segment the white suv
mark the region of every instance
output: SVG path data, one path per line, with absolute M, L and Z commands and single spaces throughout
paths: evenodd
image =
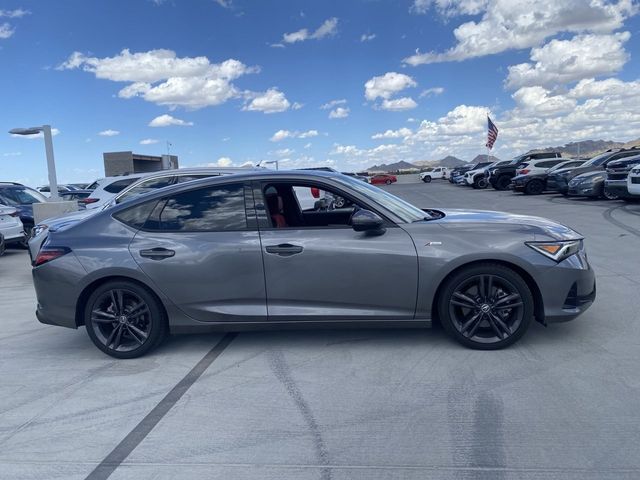
M 4 245 L 19 244 L 24 243 L 25 237 L 24 227 L 20 218 L 19 212 L 16 208 L 4 205 L 0 205 L 0 233 L 4 238 Z
M 530 175 L 542 173 L 546 173 L 549 169 L 559 164 L 572 159 L 564 158 L 555 158 L 551 159 L 547 158 L 541 159 L 533 159 L 519 165 L 516 171 L 516 175 Z
M 432 167 L 421 173 L 420 173 L 419 177 L 423 182 L 428 183 L 433 179 L 447 179 L 449 174 L 449 168 L 445 167 Z
M 627 180 L 627 187 L 628 193 L 634 197 L 640 197 L 640 166 L 635 166 L 629 173 Z
M 502 161 L 497 161 L 483 167 L 465 172 L 464 177 L 463 175 L 464 183 L 467 185 L 477 189 L 482 189 L 487 188 L 489 184 L 488 179 L 488 175 L 489 169 L 498 167 L 506 165 L 512 161 L 510 160 L 504 160 Z

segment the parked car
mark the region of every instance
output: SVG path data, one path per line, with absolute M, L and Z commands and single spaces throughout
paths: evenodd
M 17 208 L 4 205 L 0 205 L 0 234 L 3 238 L 2 245 L 4 247 L 14 245 L 24 245 L 25 239 L 25 234 L 23 225 L 20 219 L 20 213 Z
M 474 165 L 473 164 L 470 168 L 466 168 L 458 170 L 459 173 L 454 176 L 452 172 L 451 178 L 454 184 L 461 185 L 466 185 L 465 175 L 470 171 L 478 170 L 483 169 L 489 166 L 493 162 L 481 162 Z
M 606 177 L 606 172 L 601 170 L 597 170 L 578 175 L 569 180 L 567 194 L 569 196 L 574 196 L 596 198 L 602 198 L 614 200 L 618 197 L 607 194 L 604 190 L 604 181 Z
M 395 175 L 385 174 L 378 174 L 380 175 L 375 175 L 371 177 L 369 183 L 376 185 L 377 184 L 384 184 L 389 185 L 393 183 L 397 182 L 397 178 Z
M 93 190 L 89 190 L 73 189 L 75 190 L 70 190 L 59 193 L 61 199 L 66 201 L 71 200 L 80 200 L 84 199 L 88 197 L 92 194 Z M 85 206 L 82 204 L 83 208 Z
M 105 203 L 112 199 L 116 195 L 135 182 L 147 174 L 134 174 L 128 175 L 100 178 L 85 188 L 92 191 L 91 195 L 80 200 L 80 203 L 88 209 L 98 209 L 103 207 Z
M 61 184 L 57 185 L 58 190 L 58 194 L 60 195 L 64 192 L 66 192 L 77 189 L 75 187 Z M 49 184 L 44 186 L 38 187 L 37 190 L 45 196 L 48 197 L 50 196 L 50 188 Z
M 640 167 L 636 165 L 630 172 L 627 179 L 627 189 L 629 196 L 625 198 L 640 198 Z
M 8 206 L 14 207 L 18 210 L 21 221 L 28 238 L 34 225 L 33 212 L 32 204 L 47 201 L 46 197 L 39 192 L 33 189 L 18 183 L 12 182 L 0 182 L 0 204 Z
M 544 152 L 540 153 L 530 153 L 518 156 L 513 159 L 506 165 L 496 168 L 491 169 L 489 172 L 490 176 L 489 179 L 493 188 L 497 190 L 505 190 L 509 188 L 512 179 L 516 176 L 516 172 L 520 165 L 532 160 L 561 158 L 561 153 L 557 152 Z
M 457 167 L 450 171 L 449 178 L 449 182 L 455 184 L 464 174 L 465 173 L 475 167 L 475 164 L 468 164 L 463 166 Z
M 530 160 L 519 165 L 516 170 L 516 175 L 525 175 L 542 173 L 546 173 L 551 168 L 556 166 L 561 163 L 564 163 L 568 160 L 565 158 L 556 158 L 551 160 L 547 159 L 536 159 Z
M 466 185 L 471 186 L 476 189 L 483 189 L 487 188 L 489 184 L 488 177 L 488 170 L 492 168 L 496 168 L 507 164 L 512 160 L 508 160 L 504 161 L 499 161 L 491 163 L 488 165 L 465 172 L 463 176 Z
M 606 173 L 606 177 L 604 181 L 604 194 L 609 198 L 624 198 L 630 196 L 627 186 L 627 178 L 630 172 L 635 166 L 640 165 L 640 154 L 623 159 L 610 162 L 607 166 Z
M 483 349 L 504 348 L 521 338 L 534 318 L 545 324 L 573 319 L 589 307 L 595 298 L 595 278 L 586 256 L 581 235 L 565 226 L 543 218 L 473 210 L 421 210 L 383 190 L 347 176 L 328 173 L 261 171 L 178 184 L 124 202 L 82 221 L 51 233 L 34 260 L 33 276 L 37 299 L 37 317 L 42 323 L 77 328 L 84 325 L 92 341 L 102 351 L 116 358 L 135 358 L 155 348 L 169 332 L 209 329 L 238 329 L 289 324 L 346 324 L 378 322 L 427 326 L 435 316 L 454 339 L 468 347 Z M 301 211 L 295 198 L 294 187 L 316 188 L 353 201 L 351 209 Z
M 548 177 L 547 184 L 548 188 L 559 192 L 564 195 L 568 195 L 569 185 L 569 181 L 576 176 L 593 171 L 604 171 L 609 162 L 640 154 L 638 147 L 634 147 L 629 149 L 621 149 L 609 150 L 590 159 L 578 167 L 561 169 L 557 170 Z
M 543 173 L 518 175 L 512 179 L 511 188 L 516 192 L 521 192 L 527 195 L 537 195 L 549 190 L 547 186 L 547 179 L 550 174 L 557 170 L 564 168 L 570 168 L 579 166 L 583 164 L 586 160 L 567 160 L 561 163 L 560 163 Z
M 449 173 L 449 169 L 446 167 L 432 167 L 419 174 L 421 180 L 426 183 L 430 183 L 434 179 L 444 179 L 448 178 Z

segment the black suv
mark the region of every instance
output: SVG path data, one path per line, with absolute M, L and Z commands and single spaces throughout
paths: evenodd
M 627 187 L 627 178 L 629 173 L 635 166 L 640 164 L 640 152 L 636 155 L 621 160 L 611 161 L 607 166 L 606 171 L 607 175 L 604 184 L 604 192 L 610 197 L 623 198 L 630 197 Z
M 46 201 L 46 198 L 39 192 L 23 185 L 19 183 L 11 182 L 0 182 L 0 204 L 11 206 L 18 209 L 21 220 L 28 238 L 34 224 L 32 204 Z
M 550 159 L 557 158 L 561 158 L 561 153 L 557 152 L 545 152 L 543 153 L 532 153 L 526 154 L 516 157 L 508 164 L 492 169 L 489 173 L 489 180 L 494 189 L 499 190 L 507 190 L 510 186 L 512 180 L 516 175 L 517 167 L 528 161 L 548 158 Z
M 547 178 L 547 188 L 550 190 L 556 190 L 564 195 L 568 195 L 569 186 L 568 185 L 570 180 L 579 175 L 600 170 L 604 171 L 610 162 L 633 156 L 640 154 L 640 148 L 635 147 L 627 149 L 611 149 L 590 159 L 581 166 L 576 168 L 560 169 L 556 171 Z

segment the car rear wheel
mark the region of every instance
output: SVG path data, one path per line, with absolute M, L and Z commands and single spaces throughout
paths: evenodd
M 544 185 L 542 181 L 536 180 L 532 180 L 527 183 L 525 187 L 524 192 L 526 195 L 537 195 L 541 194 L 544 190 Z
M 495 189 L 500 190 L 500 191 L 507 190 L 511 182 L 511 178 L 507 175 L 501 175 L 496 181 L 495 185 Z
M 105 353 L 115 358 L 124 359 L 140 357 L 158 345 L 165 337 L 167 333 L 167 321 L 157 299 L 145 288 L 135 283 L 126 281 L 114 281 L 103 284 L 94 291 L 89 298 L 86 305 L 84 319 L 88 335 L 96 346 Z
M 476 177 L 473 184 L 473 188 L 478 189 L 486 189 L 488 186 L 488 182 L 486 178 L 487 177 L 481 176 L 483 177 Z
M 602 197 L 605 199 L 610 200 L 618 200 L 619 198 L 619 196 L 615 194 L 610 192 L 605 188 L 603 191 Z
M 440 320 L 445 330 L 456 340 L 463 345 L 474 349 L 489 350 L 504 348 L 514 343 L 523 336 L 532 321 L 534 308 L 533 298 L 528 286 L 521 276 L 508 267 L 492 263 L 482 263 L 462 269 L 447 280 L 443 286 L 438 301 L 438 311 Z

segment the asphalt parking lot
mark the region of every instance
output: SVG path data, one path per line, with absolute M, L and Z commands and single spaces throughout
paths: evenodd
M 0 263 L 0 479 L 173 479 L 177 478 L 262 479 L 638 479 L 640 473 L 640 203 L 574 200 L 555 195 L 532 197 L 491 190 L 477 191 L 436 180 L 430 184 L 398 182 L 387 189 L 421 207 L 478 208 L 544 216 L 565 223 L 583 234 L 598 281 L 598 298 L 590 310 L 573 322 L 545 327 L 535 323 L 519 344 L 500 352 L 468 351 L 447 338 L 441 330 L 318 330 L 175 336 L 147 357 L 120 362 L 101 353 L 90 342 L 83 328 L 77 331 L 38 324 L 34 316 L 35 300 L 26 251 L 9 250 Z

